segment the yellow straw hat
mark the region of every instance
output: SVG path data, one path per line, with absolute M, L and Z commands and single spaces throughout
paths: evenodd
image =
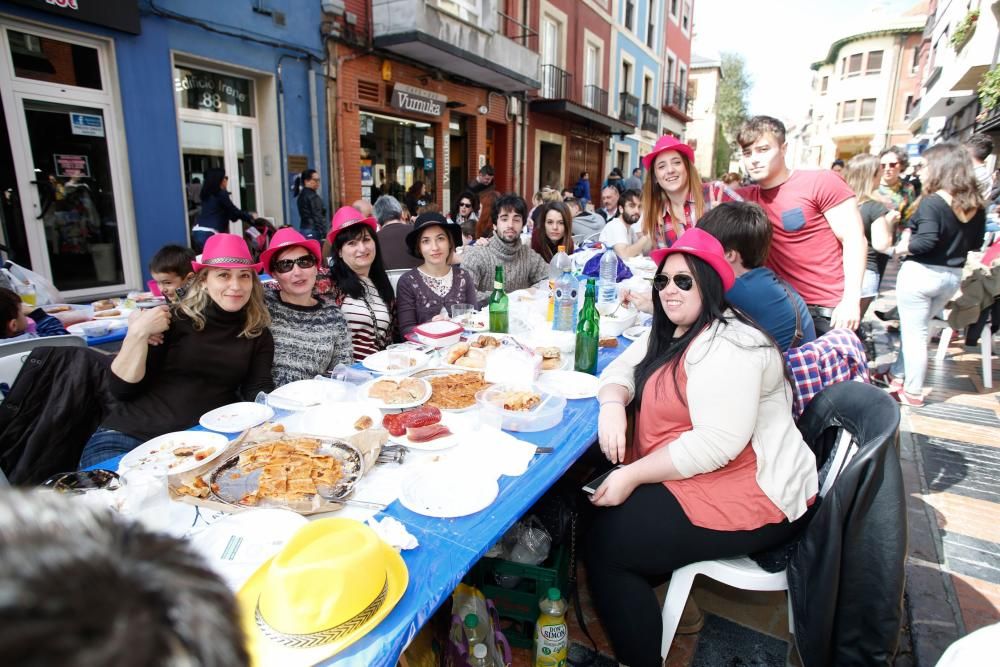
M 403 559 L 368 526 L 350 519 L 330 518 L 313 521 L 298 530 L 277 555 L 258 569 L 237 594 L 249 651 L 254 665 L 313 665 L 337 653 L 367 634 L 389 613 L 403 595 L 408 583 L 408 572 Z

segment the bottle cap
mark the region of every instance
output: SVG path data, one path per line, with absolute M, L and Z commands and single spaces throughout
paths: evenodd
M 464 625 L 468 628 L 473 629 L 479 626 L 479 619 L 477 615 L 471 613 L 465 616 Z
M 483 644 L 476 644 L 472 650 L 472 656 L 478 659 L 482 659 L 486 657 L 488 652 L 487 647 Z
M 557 601 L 561 599 L 561 595 L 558 588 L 553 587 L 548 589 L 547 596 L 550 601 Z

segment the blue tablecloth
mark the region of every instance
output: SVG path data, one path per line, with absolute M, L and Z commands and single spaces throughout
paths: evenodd
M 598 410 L 597 399 L 568 400 L 562 421 L 556 427 L 540 432 L 515 434 L 518 438 L 555 449 L 551 454 L 536 454 L 525 473 L 518 477 L 501 477 L 499 495 L 490 508 L 469 516 L 453 519 L 431 518 L 411 512 L 396 501 L 375 517 L 387 515 L 400 520 L 417 539 L 421 546 L 401 553 L 410 573 L 408 588 L 399 603 L 374 631 L 323 664 L 341 666 L 394 665 L 405 647 L 479 559 L 565 472 L 588 448 L 596 439 Z M 599 372 L 621 352 L 628 341 L 619 338 L 619 348 L 600 348 L 598 359 Z M 120 459 L 113 459 L 96 467 L 115 469 Z

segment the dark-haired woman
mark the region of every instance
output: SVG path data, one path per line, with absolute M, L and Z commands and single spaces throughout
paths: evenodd
M 900 322 L 901 344 L 900 353 L 887 378 L 895 398 L 905 405 L 918 406 L 923 404 L 923 383 L 926 371 L 929 322 L 956 293 L 961 283 L 961 274 L 968 252 L 982 246 L 985 232 L 984 200 L 979 190 L 971 157 L 963 146 L 950 142 L 933 146 L 923 153 L 923 197 L 908 223 L 913 233 L 903 236 L 895 249 L 896 255 L 906 256 L 897 275 L 896 293 Z
M 338 209 L 333 218 L 331 230 L 327 238 L 332 247 L 330 277 L 332 282 L 331 291 L 348 324 L 352 337 L 354 360 L 360 361 L 373 354 L 384 349 L 396 339 L 395 303 L 394 292 L 381 260 L 376 232 L 377 224 L 374 217 L 365 217 L 355 208 L 346 206 Z
M 228 222 L 240 220 L 250 224 L 257 217 L 255 213 L 241 210 L 232 201 L 228 188 L 228 176 L 222 168 L 210 168 L 205 171 L 205 180 L 200 191 L 201 209 L 191 233 L 192 248 L 198 255 L 202 252 L 206 240 L 214 234 L 228 232 Z
M 786 379 L 783 357 L 772 339 L 745 316 L 729 307 L 724 295 L 735 279 L 719 242 L 702 230 L 693 227 L 669 248 L 651 253 L 658 266 L 653 286 L 654 318 L 650 333 L 630 347 L 602 373 L 600 389 L 599 444 L 611 463 L 627 462 L 608 476 L 591 498 L 598 509 L 589 535 L 588 577 L 597 609 L 619 661 L 633 667 L 660 666 L 661 611 L 651 580 L 664 577 L 690 562 L 743 555 L 779 545 L 791 539 L 805 521 L 806 512 L 818 490 L 815 458 L 791 420 L 792 393 Z M 635 440 L 626 447 L 626 405 L 635 406 Z
M 462 226 L 468 223 L 475 223 L 478 219 L 479 201 L 478 197 L 470 192 L 466 191 L 461 193 L 455 203 L 455 208 L 451 211 L 449 216 L 450 220 Z
M 297 206 L 300 218 L 300 228 L 302 235 L 308 239 L 321 240 L 326 236 L 327 214 L 324 202 L 318 192 L 320 185 L 320 178 L 318 172 L 313 169 L 307 169 L 301 173 L 297 187 L 301 188 L 297 194 Z
M 428 199 L 426 195 L 425 184 L 421 181 L 415 181 L 407 191 L 404 197 L 404 203 L 412 216 L 419 216 L 419 209 L 428 204 Z
M 557 252 L 559 246 L 563 246 L 566 254 L 572 254 L 574 250 L 572 231 L 572 217 L 567 206 L 561 202 L 547 202 L 540 205 L 538 215 L 539 223 L 534 227 L 531 237 L 531 248 L 540 255 L 548 263 Z

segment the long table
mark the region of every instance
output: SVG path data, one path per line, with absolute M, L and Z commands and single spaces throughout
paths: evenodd
M 406 592 L 393 610 L 373 631 L 323 664 L 339 667 L 395 665 L 404 649 L 480 558 L 567 470 L 589 447 L 596 438 L 599 406 L 595 398 L 568 401 L 562 421 L 555 427 L 535 433 L 515 433 L 517 437 L 540 446 L 553 447 L 553 453 L 536 455 L 520 477 L 500 477 L 498 497 L 489 508 L 469 516 L 452 519 L 433 518 L 413 513 L 396 501 L 375 517 L 391 516 L 403 523 L 419 542 L 418 548 L 401 552 L 410 574 Z M 598 372 L 619 355 L 628 341 L 620 337 L 618 348 L 600 348 L 598 358 Z M 111 460 L 96 467 L 116 468 L 119 460 Z

